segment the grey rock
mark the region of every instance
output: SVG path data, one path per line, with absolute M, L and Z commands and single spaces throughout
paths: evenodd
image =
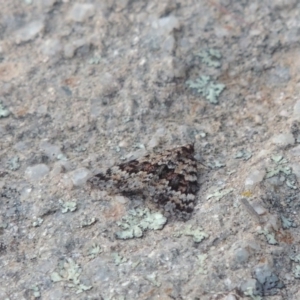
M 33 180 L 37 180 L 41 179 L 48 174 L 50 170 L 48 166 L 44 164 L 36 164 L 38 165 L 27 167 L 26 171 L 25 169 L 25 174 L 29 179 Z
M 54 160 L 58 159 L 59 156 L 63 155 L 60 149 L 61 148 L 57 146 L 49 143 L 50 142 L 44 141 L 43 140 L 40 144 L 40 148 L 46 156 L 48 156 L 50 160 Z
M 237 249 L 234 253 L 234 257 L 236 262 L 240 264 L 242 264 L 248 261 L 250 255 L 248 251 L 244 248 L 241 248 Z
M 75 3 L 71 9 L 68 14 L 67 19 L 76 22 L 83 22 L 89 18 L 90 17 L 94 15 L 95 11 L 95 7 L 93 4 L 87 3 Z
M 49 39 L 44 42 L 40 49 L 42 53 L 43 54 L 47 56 L 57 56 L 62 50 L 62 46 L 59 40 L 60 39 Z
M 275 136 L 272 138 L 272 142 L 273 144 L 277 144 L 279 146 L 285 147 L 289 145 L 293 145 L 295 142 L 295 141 L 294 137 L 292 133 L 286 133 L 284 134 L 279 134 Z
M 40 33 L 44 30 L 44 22 L 40 20 L 36 20 L 38 21 L 34 21 L 28 24 L 24 27 L 18 30 L 15 34 L 15 43 L 18 44 L 22 43 L 23 42 L 27 42 L 33 39 Z
M 86 183 L 87 179 L 91 176 L 91 172 L 85 168 L 81 168 L 74 170 L 70 175 L 72 181 L 75 187 L 76 186 L 80 186 Z

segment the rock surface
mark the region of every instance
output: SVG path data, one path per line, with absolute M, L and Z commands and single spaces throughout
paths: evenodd
M 67 1 L 51 0 L 29 1 L 1 1 L 0 40 L 0 263 L 0 299 L 131 299 L 224 299 L 228 300 L 247 299 L 298 300 L 300 273 L 299 195 L 300 163 L 300 114 L 299 85 L 300 77 L 299 24 L 300 1 L 204 1 L 148 1 Z M 166 220 L 155 203 L 158 199 L 148 199 L 139 194 L 120 195 L 90 188 L 86 181 L 92 173 L 125 161 L 188 143 L 194 143 L 199 170 L 199 191 L 191 218 L 186 222 L 170 218 Z

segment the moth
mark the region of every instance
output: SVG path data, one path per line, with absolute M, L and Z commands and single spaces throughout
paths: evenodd
M 188 219 L 194 207 L 196 195 L 199 189 L 198 178 L 197 162 L 194 156 L 194 144 L 188 144 L 157 154 L 150 154 L 138 159 L 136 159 L 110 167 L 103 173 L 96 174 L 89 179 L 89 183 L 94 187 L 111 190 L 115 193 L 127 196 L 140 195 L 149 198 L 163 207 L 166 215 L 175 215 L 184 219 Z

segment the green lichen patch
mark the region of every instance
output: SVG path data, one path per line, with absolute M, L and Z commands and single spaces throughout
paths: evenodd
M 79 153 L 85 152 L 87 149 L 85 146 L 80 145 L 76 147 L 75 147 L 74 151 L 75 151 Z
M 209 200 L 211 198 L 216 198 L 217 202 L 218 201 L 225 196 L 230 193 L 233 192 L 233 189 L 231 188 L 227 189 L 221 189 L 212 194 L 207 195 L 206 199 Z
M 220 61 L 222 57 L 221 52 L 216 49 L 206 49 L 208 50 L 204 50 L 196 54 L 197 57 L 198 55 L 201 59 L 201 61 L 210 67 L 218 68 L 221 66 L 221 62 Z
M 161 283 L 157 281 L 157 274 L 153 273 L 152 274 L 145 276 L 145 279 L 150 282 L 153 286 L 158 287 L 162 286 L 161 285 Z
M 0 118 L 5 118 L 9 116 L 10 115 L 10 111 L 1 103 L 3 102 L 0 102 Z
M 102 250 L 100 246 L 99 245 L 95 243 L 96 244 L 94 244 L 88 249 L 88 253 L 87 254 L 90 259 L 94 259 L 96 257 L 101 253 L 102 253 Z
M 264 299 L 262 297 L 258 295 L 254 295 L 253 287 L 248 287 L 246 291 L 244 293 L 245 295 L 250 297 L 251 299 L 252 300 L 260 300 Z
M 290 259 L 293 261 L 297 263 L 300 263 L 300 254 L 296 254 L 294 255 L 290 255 Z
M 20 167 L 19 157 L 17 156 L 15 156 L 8 160 L 7 165 L 10 170 L 15 171 L 19 169 Z
M 296 265 L 293 270 L 294 277 L 298 279 L 300 279 L 300 265 Z
M 264 235 L 266 239 L 268 244 L 273 245 L 279 244 L 278 243 L 278 242 L 275 237 L 275 234 L 268 231 L 269 230 L 262 229 L 258 231 L 258 234 L 260 234 Z
M 37 218 L 34 222 L 33 220 L 32 226 L 35 227 L 40 227 L 42 224 L 44 220 L 41 218 Z
M 292 189 L 297 189 L 297 183 L 295 178 L 287 178 L 285 183 L 286 183 L 287 186 Z
M 267 168 L 266 176 L 265 177 L 266 179 L 279 175 L 283 175 L 284 177 L 283 181 L 285 182 L 286 186 L 287 186 L 292 189 L 297 189 L 297 182 L 295 174 L 292 173 L 292 169 L 291 167 L 287 165 L 288 161 L 289 160 L 285 159 L 282 155 L 273 155 L 271 158 L 273 164 L 271 167 Z
M 273 177 L 277 175 L 281 172 L 285 174 L 286 175 L 290 175 L 292 172 L 291 167 L 284 165 L 288 163 L 287 159 L 286 159 L 281 155 L 273 155 L 271 158 L 271 160 L 276 164 L 272 167 L 267 169 L 266 178 L 268 178 Z
M 218 104 L 218 98 L 225 88 L 225 85 L 221 83 L 217 83 L 213 82 L 210 76 L 203 76 L 205 75 L 198 77 L 195 81 L 189 80 L 185 82 L 188 86 L 188 87 L 194 90 L 199 94 L 200 94 L 206 98 L 210 103 L 214 104 Z
M 128 259 L 122 256 L 119 253 L 115 252 L 111 254 L 113 255 L 112 256 L 115 264 L 117 266 L 128 261 Z
M 284 229 L 288 229 L 292 227 L 297 227 L 297 226 L 292 219 L 284 217 L 285 216 L 281 215 L 282 227 Z
M 72 212 L 76 210 L 77 208 L 77 203 L 74 201 L 68 201 L 64 202 L 61 200 L 59 200 L 59 202 L 62 208 L 61 211 L 63 213 Z
M 197 276 L 199 274 L 205 275 L 209 272 L 207 272 L 207 268 L 205 264 L 205 262 L 208 256 L 207 254 L 199 254 L 201 255 L 197 255 L 198 263 L 198 270 L 196 272 Z
M 86 218 L 83 220 L 82 221 L 80 225 L 81 228 L 90 226 L 97 222 L 96 218 L 92 217 L 94 218 Z
M 210 162 L 207 164 L 209 168 L 210 167 L 212 169 L 218 169 L 223 167 L 227 165 L 226 164 L 222 162 L 218 161 L 220 160 L 215 160 L 212 162 Z
M 279 166 L 272 167 L 274 168 L 269 168 L 267 169 L 266 178 L 270 178 L 275 176 L 279 174 L 281 172 L 287 175 L 291 174 L 292 172 L 291 168 L 287 166 L 277 165 Z
M 60 261 L 58 266 L 57 271 L 51 273 L 50 277 L 53 282 L 65 282 L 67 287 L 76 289 L 76 294 L 82 293 L 84 291 L 89 290 L 93 287 L 91 286 L 87 286 L 81 283 L 80 279 L 79 278 L 82 271 L 82 270 L 79 265 L 75 263 L 75 262 L 72 258 L 68 258 L 65 260 Z
M 252 153 L 250 151 L 243 149 L 239 151 L 235 154 L 234 158 L 236 159 L 240 159 L 247 160 L 251 158 L 252 157 Z
M 0 223 L 0 229 L 6 229 L 8 227 L 8 223 Z
M 183 235 L 188 236 L 192 236 L 193 240 L 195 243 L 199 243 L 204 240 L 204 239 L 209 237 L 209 235 L 203 231 L 204 230 L 200 227 L 195 229 L 193 229 L 192 225 L 188 225 L 184 230 L 180 231 L 175 234 L 175 237 L 179 237 Z
M 97 65 L 101 62 L 102 58 L 101 55 L 96 55 L 92 57 L 88 60 L 89 65 L 90 64 L 93 65 Z
M 42 297 L 41 296 L 40 289 L 37 285 L 33 285 L 35 286 L 32 286 L 31 291 L 32 289 L 33 296 L 35 299 L 38 298 Z
M 151 213 L 148 208 L 142 209 L 138 209 L 140 208 L 129 211 L 128 215 L 122 218 L 122 220 L 116 224 L 124 230 L 115 233 L 116 239 L 124 239 L 139 238 L 143 236 L 144 231 L 149 230 L 158 230 L 163 228 L 167 221 L 167 218 L 160 213 L 159 212 Z

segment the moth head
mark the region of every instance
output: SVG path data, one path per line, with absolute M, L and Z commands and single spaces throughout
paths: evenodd
M 189 158 L 193 157 L 194 153 L 194 143 L 192 144 L 188 144 L 181 147 L 180 146 L 181 155 L 182 155 Z

